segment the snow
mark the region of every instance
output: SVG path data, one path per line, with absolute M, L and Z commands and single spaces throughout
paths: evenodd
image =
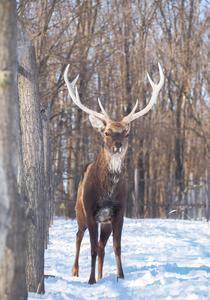
M 79 277 L 71 277 L 71 269 L 73 264 L 75 252 L 75 238 L 77 230 L 77 224 L 75 220 L 66 220 L 63 218 L 56 218 L 53 225 L 50 229 L 50 242 L 48 248 L 45 253 L 45 275 L 52 276 L 45 279 L 45 295 L 37 295 L 33 293 L 29 293 L 29 300 L 36 299 L 61 300 L 78 299 L 82 300 L 129 299 L 141 300 L 152 299 L 160 299 L 173 300 L 171 299 L 196 300 L 210 299 L 210 222 L 152 219 L 132 220 L 125 217 L 122 238 L 122 261 L 125 277 L 124 281 L 121 279 L 117 281 L 117 275 L 115 258 L 112 245 L 112 237 L 110 237 L 106 247 L 106 252 L 103 273 L 103 278 L 98 281 L 95 285 L 90 286 L 88 282 L 90 270 L 90 248 L 88 231 L 86 231 L 81 248 L 79 264 L 80 264 Z

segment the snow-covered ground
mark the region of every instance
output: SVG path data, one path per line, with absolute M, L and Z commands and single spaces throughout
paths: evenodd
M 67 300 L 72 299 L 78 299 L 82 300 L 87 299 L 98 299 L 102 300 L 113 299 L 133 299 L 137 300 L 144 299 L 183 299 L 196 300 L 210 299 L 210 222 L 188 221 L 153 219 L 133 220 L 125 218 L 122 239 L 122 260 L 125 277 L 125 279 L 116 280 L 116 265 L 115 258 L 112 246 L 112 238 L 111 236 L 106 247 L 106 252 L 104 266 L 104 277 L 95 284 L 91 286 L 87 283 L 89 278 L 90 268 L 90 250 L 88 230 L 82 242 L 79 264 L 80 262 L 80 277 L 71 277 L 71 269 L 73 264 L 75 252 L 75 237 L 77 229 L 76 221 L 66 220 L 63 218 L 57 218 L 50 230 L 50 244 L 46 251 L 45 266 L 45 274 L 53 276 L 45 279 L 45 288 L 46 294 L 41 296 L 29 292 L 29 299 Z

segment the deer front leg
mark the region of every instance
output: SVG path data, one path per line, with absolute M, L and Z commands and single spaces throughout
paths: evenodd
M 76 252 L 74 264 L 72 270 L 72 276 L 77 276 L 78 278 L 79 274 L 79 267 L 78 263 L 80 248 L 82 240 L 84 236 L 84 231 L 83 231 L 79 229 L 76 236 Z
M 98 246 L 98 280 L 102 278 L 103 265 L 105 252 L 104 250 L 108 239 L 111 233 L 111 224 L 101 224 L 101 229 L 100 238 Z
M 120 278 L 124 279 L 124 275 L 122 267 L 121 258 L 121 237 L 123 222 L 123 216 L 116 215 L 114 220 L 113 223 L 113 246 L 115 254 L 117 267 L 117 279 Z
M 94 284 L 96 283 L 95 274 L 96 260 L 98 249 L 98 224 L 94 222 L 90 222 L 88 225 L 89 232 L 90 236 L 91 252 L 91 269 L 89 281 L 88 283 L 90 284 Z

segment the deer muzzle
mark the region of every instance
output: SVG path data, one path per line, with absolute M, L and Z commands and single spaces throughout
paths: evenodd
M 113 148 L 114 153 L 121 153 L 122 151 L 122 145 L 121 141 L 117 140 L 113 143 L 112 149 Z

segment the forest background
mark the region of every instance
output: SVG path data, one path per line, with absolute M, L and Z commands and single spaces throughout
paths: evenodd
M 87 115 L 75 106 L 71 100 L 64 82 L 63 75 L 66 65 L 70 63 L 69 80 L 73 79 L 79 74 L 78 88 L 81 101 L 91 109 L 100 110 L 96 101 L 99 96 L 111 119 L 120 120 L 131 111 L 137 99 L 139 99 L 139 109 L 143 109 L 150 99 L 152 90 L 146 76 L 147 70 L 154 82 L 159 82 L 158 61 L 164 69 L 165 83 L 153 108 L 147 115 L 133 122 L 130 138 L 127 159 L 128 193 L 126 216 L 136 218 L 160 218 L 177 217 L 209 220 L 210 213 L 210 155 L 209 44 L 210 13 L 209 1 L 178 0 L 112 1 L 21 0 L 0 0 L 0 100 L 1 104 L 0 117 L 0 244 L 0 298 L 4 300 L 27 299 L 27 291 L 44 294 L 44 252 L 49 242 L 49 227 L 52 223 L 54 215 L 65 214 L 73 218 L 78 183 L 84 166 L 95 158 L 101 147 L 101 138 L 90 126 Z
M 132 216 L 134 205 L 137 217 L 164 217 L 164 209 L 154 209 L 154 203 L 165 204 L 167 185 L 154 185 L 151 189 L 142 179 L 168 180 L 173 174 L 177 189 L 184 190 L 186 184 L 182 182 L 192 176 L 197 179 L 205 178 L 210 161 L 210 140 L 209 63 L 209 1 L 160 0 L 134 1 L 91 1 L 68 1 L 48 0 L 34 1 L 18 1 L 18 21 L 27 32 L 29 38 L 36 51 L 39 79 L 39 85 L 42 107 L 50 110 L 51 160 L 56 183 L 56 200 L 65 203 L 70 200 L 75 201 L 78 183 L 84 166 L 95 158 L 101 147 L 101 139 L 90 126 L 87 115 L 74 105 L 69 96 L 63 78 L 64 68 L 70 63 L 69 79 L 72 80 L 79 74 L 78 88 L 81 101 L 91 109 L 99 110 L 97 98 L 100 98 L 106 110 L 114 119 L 119 120 L 131 111 L 137 98 L 140 101 L 139 109 L 144 108 L 151 96 L 151 88 L 146 75 L 147 70 L 155 83 L 159 82 L 158 61 L 162 65 L 165 77 L 165 83 L 153 108 L 147 115 L 133 122 L 127 160 L 129 192 L 126 212 L 126 216 Z M 135 200 L 134 190 L 138 192 L 138 196 Z

